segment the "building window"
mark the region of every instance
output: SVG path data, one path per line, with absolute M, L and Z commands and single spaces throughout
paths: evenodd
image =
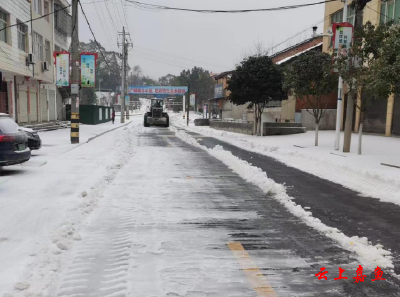
M 56 3 L 54 5 L 54 11 L 58 11 L 54 14 L 54 27 L 58 32 L 59 33 L 65 36 L 69 36 L 71 35 L 72 23 L 72 18 L 65 9 L 63 11 L 63 6 L 60 5 Z
M 36 59 L 39 60 L 43 61 L 43 36 L 35 32 L 33 32 L 33 42 L 34 48 L 33 52 L 35 56 Z
M 343 9 L 340 10 L 336 12 L 331 15 L 331 24 L 336 23 L 342 23 L 343 21 Z M 348 7 L 348 11 L 347 18 L 347 22 L 352 24 L 354 27 L 356 18 L 355 9 L 352 9 L 349 4 Z M 361 16 L 362 18 L 363 13 L 361 10 Z M 361 18 L 361 23 L 363 23 L 362 19 Z M 395 0 L 398 1 L 400 2 L 400 0 Z
M 51 54 L 50 41 L 46 40 L 45 43 L 45 53 L 46 57 L 45 55 L 46 60 L 49 64 L 50 66 L 51 64 Z
M 400 0 L 388 0 L 386 1 L 382 1 L 381 6 L 380 21 L 381 25 L 387 23 L 391 21 L 399 22 L 400 18 Z
M 352 9 L 349 5 L 348 8 L 348 13 L 347 22 L 352 24 L 354 27 L 355 23 L 355 9 Z
M 343 22 L 343 9 L 340 10 L 336 12 L 331 15 L 331 24 L 335 23 L 339 23 Z
M 40 15 L 42 15 L 42 0 L 33 0 L 33 7 L 34 11 Z
M 18 26 L 17 24 L 18 40 L 18 48 L 23 51 L 26 52 L 27 46 L 27 35 L 28 29 L 27 25 L 24 24 L 17 20 Z
M 7 27 L 8 23 L 8 13 L 0 9 L 0 29 L 3 29 Z M 7 29 L 0 31 L 0 40 L 7 43 L 8 42 Z
M 50 13 L 49 7 L 49 3 L 48 1 L 44 1 L 44 15 L 46 15 L 45 18 L 47 21 L 48 23 L 50 19 L 50 18 L 48 14 Z

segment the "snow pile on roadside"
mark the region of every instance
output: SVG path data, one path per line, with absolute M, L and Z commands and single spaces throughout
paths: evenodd
M 297 205 L 287 193 L 285 187 L 271 179 L 260 168 L 253 166 L 249 163 L 238 158 L 228 151 L 225 151 L 222 146 L 217 146 L 213 149 L 209 149 L 199 144 L 196 139 L 184 132 L 173 128 L 169 128 L 174 131 L 178 137 L 190 144 L 203 149 L 213 156 L 220 160 L 235 172 L 247 181 L 257 186 L 266 193 L 271 195 L 282 204 L 293 214 L 298 217 L 309 226 L 321 232 L 341 245 L 345 249 L 356 253 L 359 257 L 362 263 L 369 269 L 373 269 L 377 266 L 389 269 L 393 273 L 394 266 L 392 260 L 391 252 L 383 249 L 382 245 L 373 246 L 365 237 L 361 238 L 356 236 L 349 237 L 336 228 L 330 227 L 324 224 L 318 219 L 312 216 L 312 213 L 304 209 L 299 205 Z
M 100 179 L 87 191 L 85 190 L 81 192 L 80 197 L 83 201 L 81 204 L 69 209 L 64 221 L 59 228 L 54 231 L 51 237 L 51 242 L 45 242 L 39 251 L 31 254 L 34 259 L 29 265 L 23 281 L 15 284 L 15 291 L 7 296 L 19 297 L 26 296 L 50 296 L 51 292 L 58 286 L 58 276 L 62 271 L 70 256 L 70 251 L 74 241 L 81 240 L 80 230 L 83 223 L 97 206 L 98 200 L 102 198 L 104 192 L 117 175 L 119 171 L 129 160 L 133 154 L 133 134 L 135 127 L 127 128 L 127 127 L 116 132 L 116 157 L 114 162 L 107 167 L 107 174 Z
M 287 136 L 256 137 L 223 131 L 212 129 L 208 127 L 198 127 L 191 125 L 187 129 L 208 136 L 214 137 L 243 149 L 271 157 L 289 166 L 342 185 L 366 196 L 376 198 L 382 201 L 400 205 L 400 170 L 380 165 L 381 161 L 388 160 L 400 163 L 399 155 L 395 150 L 400 148 L 400 143 L 397 139 L 368 135 L 364 135 L 365 150 L 369 149 L 370 154 L 360 156 L 347 153 L 346 158 L 332 155 L 331 149 L 323 146 L 318 147 L 296 148 L 294 144 L 313 143 L 314 132 Z M 331 139 L 332 131 L 320 131 L 320 143 L 325 139 Z M 173 123 L 177 126 L 186 126 L 179 117 L 173 117 Z M 391 153 L 388 152 L 387 147 L 392 147 Z M 353 140 L 353 146 L 357 142 Z

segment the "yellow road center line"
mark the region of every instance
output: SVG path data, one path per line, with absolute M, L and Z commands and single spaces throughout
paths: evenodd
M 278 297 L 278 296 L 272 287 L 267 280 L 267 279 L 256 265 L 242 245 L 241 243 L 237 242 L 229 242 L 228 245 L 234 255 L 237 259 L 243 271 L 250 283 L 253 288 L 257 293 L 258 297 Z

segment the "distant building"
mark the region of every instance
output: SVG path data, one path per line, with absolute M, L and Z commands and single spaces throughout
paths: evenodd
M 254 121 L 254 108 L 249 108 L 249 104 L 241 105 L 234 105 L 229 99 L 229 93 L 226 89 L 229 79 L 234 72 L 233 70 L 213 75 L 215 82 L 215 96 L 210 101 L 211 105 L 212 115 L 216 115 L 221 119 L 249 121 Z M 300 108 L 306 108 L 295 98 L 289 95 L 287 99 L 282 101 L 272 101 L 268 103 L 262 115 L 262 122 L 294 122 L 295 118 L 296 104 Z M 273 62 L 277 64 L 282 64 L 289 63 L 302 54 L 311 50 L 315 50 L 322 51 L 323 42 L 323 38 L 319 36 L 315 36 L 295 45 L 285 49 L 271 56 Z M 333 103 L 336 103 L 336 98 L 333 94 Z

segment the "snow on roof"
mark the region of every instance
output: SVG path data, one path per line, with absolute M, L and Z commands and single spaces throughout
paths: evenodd
M 309 48 L 303 51 L 299 52 L 294 55 L 288 57 L 277 62 L 275 63 L 278 65 L 279 65 L 292 59 L 300 55 L 313 49 L 322 45 L 324 43 L 323 42 L 316 44 L 316 45 Z

